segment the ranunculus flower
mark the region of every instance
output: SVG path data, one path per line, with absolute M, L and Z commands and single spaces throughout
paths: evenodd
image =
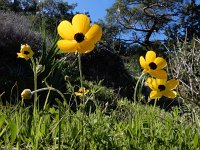
M 84 88 L 86 87 L 82 87 L 80 88 L 79 88 L 78 92 L 75 92 L 75 95 L 81 97 L 86 95 L 86 94 L 90 91 Z
M 140 58 L 140 64 L 143 69 L 144 69 L 143 71 L 144 73 L 148 73 L 153 77 L 161 79 L 165 79 L 167 78 L 167 74 L 165 70 L 162 69 L 167 66 L 166 60 L 161 57 L 156 57 L 156 53 L 153 51 L 148 51 L 146 54 L 145 59 L 142 55 Z
M 83 14 L 78 14 L 74 16 L 71 24 L 69 21 L 65 20 L 60 23 L 57 28 L 58 33 L 61 37 L 62 39 L 57 42 L 58 47 L 59 47 L 62 52 L 73 52 L 86 53 L 91 52 L 94 48 L 96 43 L 101 39 L 102 33 L 102 29 L 96 24 L 92 24 L 94 25 L 90 26 L 90 20 L 88 16 Z
M 34 52 L 32 51 L 31 47 L 27 44 L 23 45 L 21 45 L 20 53 L 17 53 L 18 57 L 18 58 L 22 58 L 26 60 L 31 59 L 29 58 L 33 57 Z
M 174 89 L 178 86 L 179 82 L 178 80 L 173 79 L 169 80 L 165 79 L 160 79 L 148 78 L 147 80 L 147 84 L 151 89 L 152 90 L 150 94 L 150 98 L 153 99 L 158 99 L 162 97 L 163 96 L 170 98 L 175 98 L 177 94 L 173 89 Z

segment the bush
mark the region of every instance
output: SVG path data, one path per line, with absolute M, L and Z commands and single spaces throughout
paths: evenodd
M 182 100 L 194 103 L 199 106 L 200 106 L 200 54 L 199 56 L 200 50 L 200 40 L 194 38 L 191 42 L 183 41 L 179 39 L 177 44 L 171 52 L 169 52 L 170 60 L 169 58 L 170 65 L 170 69 L 171 73 L 174 78 L 178 78 L 180 82 L 179 91 L 179 95 Z
M 94 51 L 90 53 L 83 56 L 82 59 L 83 73 L 85 77 L 88 80 L 97 81 L 103 80 L 103 85 L 110 87 L 115 89 L 116 93 L 123 97 L 127 97 L 128 99 L 132 99 L 133 97 L 133 86 L 134 88 L 136 82 L 129 72 L 125 67 L 122 59 L 119 55 L 113 52 L 108 47 L 107 49 L 103 43 L 99 43 Z
M 0 93 L 6 92 L 3 96 L 9 97 L 11 93 L 11 90 L 14 85 L 20 85 L 20 87 L 24 88 L 27 86 L 32 84 L 32 75 L 33 75 L 29 65 L 25 60 L 19 59 L 17 58 L 17 54 L 15 53 L 19 52 L 22 43 L 23 44 L 28 43 L 32 48 L 32 49 L 37 56 L 39 51 L 41 51 L 41 36 L 39 32 L 35 32 L 31 30 L 31 24 L 26 17 L 12 12 L 8 12 L 0 11 L 0 45 L 0 49 L 1 53 L 0 58 L 1 62 L 0 63 L 0 72 L 1 76 L 0 83 Z

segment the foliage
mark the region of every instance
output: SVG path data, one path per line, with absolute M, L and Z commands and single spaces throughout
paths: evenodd
M 107 45 L 107 43 L 101 42 L 100 42 L 96 47 L 94 51 L 82 57 L 83 75 L 84 75 L 86 80 L 90 80 L 95 81 L 97 82 L 102 80 L 102 82 L 104 86 L 114 88 L 114 89 L 119 96 L 126 97 L 128 97 L 128 99 L 132 99 L 133 95 L 132 91 L 135 84 L 135 79 L 131 76 L 129 71 L 125 68 L 124 63 L 120 56 L 117 53 L 113 52 L 111 46 Z
M 1 53 L 0 58 L 1 59 L 0 66 L 0 72 L 1 76 L 0 83 L 0 93 L 5 92 L 6 92 L 5 95 L 10 96 L 10 94 L 11 90 L 14 85 L 21 85 L 22 88 L 26 88 L 27 85 L 31 85 L 32 81 L 32 73 L 29 64 L 24 61 L 26 60 L 18 59 L 17 56 L 17 52 L 19 52 L 21 45 L 27 43 L 27 40 L 28 41 L 32 48 L 36 56 L 39 55 L 39 50 L 41 53 L 41 35 L 39 32 L 35 32 L 31 30 L 31 25 L 27 18 L 24 16 L 10 12 L 6 12 L 0 11 L 0 27 L 1 25 L 0 32 L 1 35 L 0 40 L 0 49 Z M 14 89 L 17 89 L 17 86 L 15 86 Z
M 169 52 L 170 59 L 169 60 L 170 64 L 170 68 L 172 76 L 180 80 L 181 85 L 179 88 L 179 93 L 182 100 L 192 102 L 199 106 L 200 106 L 200 92 L 199 94 L 200 88 L 200 63 L 199 65 L 200 59 L 199 53 L 200 51 L 200 40 L 195 38 L 192 38 L 194 39 L 190 42 L 179 40 L 178 39 L 177 46 L 174 46 L 174 49 Z
M 138 49 L 144 50 L 146 48 L 138 46 L 141 39 L 146 46 L 149 45 L 150 39 L 154 31 L 164 30 L 165 25 L 171 21 L 168 13 L 173 12 L 176 6 L 176 2 L 172 0 L 167 2 L 163 1 L 159 3 L 153 0 L 137 1 L 126 1 L 118 0 L 120 5 L 113 5 L 116 7 L 121 6 L 117 10 L 120 15 L 125 14 L 130 17 L 129 23 L 123 18 L 128 25 L 132 24 L 136 32 L 138 28 L 137 20 L 131 20 L 135 17 L 139 20 L 140 30 L 146 30 L 146 34 L 142 34 L 137 44 L 130 48 L 126 43 L 126 38 L 123 42 L 118 36 L 118 32 L 127 33 L 125 26 L 111 22 L 110 27 L 103 23 L 106 36 L 101 42 L 97 44 L 94 51 L 81 57 L 84 79 L 83 85 L 88 91 L 87 95 L 80 97 L 75 94 L 80 87 L 79 80 L 82 80 L 82 75 L 79 79 L 77 60 L 76 54 L 64 54 L 58 53 L 57 42 L 59 39 L 56 35 L 52 40 L 47 34 L 46 23 L 49 18 L 54 24 L 50 24 L 52 32 L 58 22 L 65 15 L 70 18 L 72 7 L 67 8 L 68 4 L 60 0 L 54 0 L 47 1 L 41 4 L 38 12 L 38 6 L 36 1 L 14 0 L 14 7 L 10 7 L 11 2 L 5 0 L 4 3 L 0 3 L 2 9 L 9 7 L 9 9 L 24 13 L 34 20 L 41 19 L 38 25 L 42 32 L 32 32 L 31 25 L 26 17 L 11 13 L 1 11 L 0 22 L 1 27 L 0 32 L 2 36 L 0 39 L 1 60 L 0 72 L 3 77 L 0 81 L 0 148 L 5 149 L 118 149 L 199 149 L 200 129 L 200 121 L 199 110 L 192 107 L 189 113 L 181 115 L 178 108 L 171 108 L 172 112 L 166 112 L 154 106 L 142 105 L 140 103 L 128 101 L 133 98 L 133 87 L 135 87 L 135 76 L 139 70 L 136 66 L 131 75 L 130 73 L 131 67 L 130 63 L 137 63 L 138 56 L 134 56 L 127 61 L 126 68 L 122 59 L 118 54 L 122 54 L 125 57 L 127 53 L 122 53 L 121 49 L 128 49 L 136 48 L 135 52 L 130 52 L 128 56 L 136 52 L 139 56 L 142 52 Z M 198 57 L 200 42 L 198 38 L 194 39 L 191 43 L 187 39 L 184 41 L 178 41 L 175 45 L 173 50 L 168 50 L 167 56 L 170 56 L 170 64 L 171 76 L 179 78 L 182 85 L 179 92 L 180 98 L 184 99 L 190 99 L 199 106 L 199 57 Z M 27 61 L 20 59 L 16 59 L 16 53 L 19 52 L 21 44 L 28 43 L 32 48 L 35 55 L 31 58 L 32 64 Z M 24 99 L 19 99 L 19 93 L 25 88 L 29 88 L 24 92 L 28 92 L 29 98 L 33 97 L 35 101 Z M 15 100 L 15 105 L 1 103 L 5 100 L 4 90 L 7 93 L 7 99 Z M 143 98 L 141 89 L 139 89 L 137 94 Z M 167 99 L 162 99 L 168 104 L 172 102 Z M 126 14 L 125 11 L 130 9 L 131 14 Z M 16 97 L 12 97 L 15 88 Z M 168 6 L 163 9 L 162 5 Z M 146 89 L 145 93 L 149 95 Z M 162 107 L 162 101 L 159 105 Z M 131 6 L 139 6 L 136 8 Z M 169 44 L 169 48 L 173 47 Z
M 153 107 L 137 105 L 131 103 L 124 99 L 118 100 L 118 102 L 116 110 L 110 112 L 108 108 L 104 107 L 97 107 L 94 113 L 84 114 L 80 109 L 75 113 L 71 112 L 68 108 L 61 106 L 59 108 L 46 106 L 46 108 L 39 111 L 35 120 L 32 116 L 29 108 L 24 108 L 22 103 L 15 106 L 0 107 L 0 142 L 1 148 L 10 149 L 8 148 L 43 149 L 56 149 L 59 147 L 62 149 L 135 149 L 145 149 L 149 150 L 154 149 L 198 149 L 200 136 L 199 131 L 200 128 L 199 123 L 199 117 L 196 113 L 194 120 L 188 117 L 178 115 L 177 109 L 170 113 L 165 112 Z M 61 130 L 60 131 L 58 123 L 60 123 Z M 37 122 L 37 126 L 33 125 Z
M 186 3 L 182 9 L 179 9 L 179 12 L 177 18 L 179 18 L 179 21 L 176 21 L 169 25 L 169 26 L 166 30 L 166 34 L 169 39 L 171 39 L 175 41 L 177 41 L 177 37 L 181 37 L 183 40 L 186 36 L 188 41 L 191 41 L 193 37 L 199 38 L 200 22 L 199 16 L 200 10 L 200 5 L 199 3 L 198 5 L 196 0 L 192 0 L 191 2 Z
M 43 23 L 42 21 L 44 21 L 46 26 L 46 28 L 52 35 L 56 29 L 56 27 L 61 20 L 67 19 L 71 19 L 73 15 L 72 11 L 76 6 L 76 4 L 72 4 L 70 5 L 62 0 L 38 0 L 40 1 L 34 0 L 14 0 L 13 2 L 10 0 L 2 0 L 0 4 L 0 10 L 8 10 L 23 14 L 29 16 L 30 16 L 31 19 L 34 27 L 37 29 L 41 27 Z
M 198 15 L 199 13 L 199 5 L 196 0 L 190 1 L 185 1 L 181 0 L 175 1 L 174 0 L 166 1 L 142 0 L 117 0 L 112 7 L 107 10 L 106 23 L 109 26 L 106 28 L 117 28 L 114 32 L 112 30 L 112 38 L 117 40 L 123 43 L 124 42 L 130 46 L 136 45 L 140 45 L 148 50 L 151 49 L 157 50 L 163 42 L 167 42 L 166 39 L 176 42 L 176 38 L 180 37 L 184 38 L 186 33 L 189 41 L 193 36 L 199 37 L 199 25 L 200 23 Z
M 162 33 L 162 32 L 169 23 L 173 20 L 173 15 L 174 17 L 177 13 L 175 8 L 183 6 L 182 5 L 182 1 L 176 1 L 172 0 L 168 1 L 164 1 L 144 0 L 117 0 L 109 10 L 108 8 L 107 19 L 108 23 L 109 23 L 115 26 L 117 25 L 122 33 L 118 33 L 122 35 L 124 34 L 124 33 L 129 35 L 122 39 L 124 39 L 131 44 L 140 44 L 147 47 L 147 48 L 151 48 L 151 37 L 152 37 L 154 33 Z

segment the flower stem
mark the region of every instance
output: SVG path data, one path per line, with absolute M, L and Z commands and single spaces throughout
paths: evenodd
M 38 90 L 37 89 L 37 75 L 36 64 L 33 58 L 31 58 L 33 70 L 34 76 L 34 91 Z M 35 92 L 34 95 L 34 104 L 33 108 L 34 106 L 33 110 L 34 120 L 36 116 L 36 112 L 37 100 L 37 92 Z
M 58 150 L 62 149 L 61 148 L 61 110 L 60 103 L 58 103 L 59 113 L 59 117 L 58 132 Z M 66 101 L 66 100 L 63 94 L 59 90 L 52 87 L 48 87 L 44 88 L 38 89 L 32 92 L 35 96 L 35 93 L 48 90 L 51 91 L 51 90 L 56 92 L 61 96 L 64 101 Z M 44 110 L 46 107 L 46 103 L 47 103 L 45 100 Z
M 63 93 L 59 91 L 59 90 L 52 87 L 46 87 L 44 88 L 38 89 L 32 92 L 34 94 L 38 92 L 44 91 L 48 90 L 57 92 L 62 98 L 65 102 L 66 100 L 63 94 L 61 94 Z
M 155 109 L 156 105 L 158 99 L 156 98 L 154 102 L 154 107 Z
M 79 68 L 80 78 L 80 82 L 82 88 L 83 86 L 83 80 L 82 71 L 81 58 L 81 53 L 78 53 L 78 62 Z
M 84 120 L 85 116 L 84 105 L 85 104 L 84 99 L 84 94 L 82 97 L 82 102 L 83 106 L 82 104 L 83 113 L 82 126 L 82 144 L 81 149 L 84 149 L 84 138 L 85 140 L 84 135 Z M 81 53 L 78 53 L 78 62 L 79 66 L 80 80 L 81 87 L 83 87 L 83 79 L 82 72 L 81 57 Z
M 79 68 L 80 78 L 80 82 L 82 88 L 83 86 L 83 79 L 82 70 L 81 57 L 81 53 L 78 53 L 78 60 Z M 82 97 L 82 104 L 85 104 L 84 98 L 84 94 Z
M 136 103 L 137 99 L 137 89 L 139 84 L 141 80 L 145 74 L 146 73 L 142 73 L 137 82 L 134 90 L 134 103 Z

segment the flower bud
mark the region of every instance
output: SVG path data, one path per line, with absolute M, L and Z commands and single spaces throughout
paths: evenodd
M 21 97 L 24 99 L 31 99 L 32 97 L 32 93 L 30 89 L 24 89 L 22 93 L 21 92 Z

